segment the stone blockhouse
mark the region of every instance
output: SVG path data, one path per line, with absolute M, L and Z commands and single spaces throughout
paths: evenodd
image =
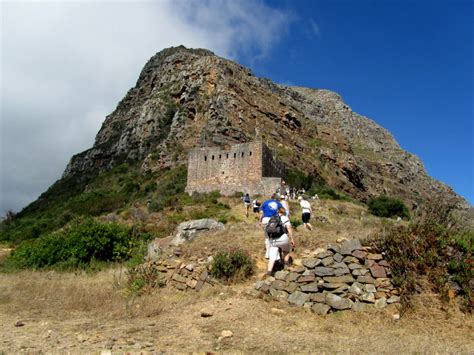
M 277 190 L 281 185 L 281 178 L 284 172 L 283 167 L 273 156 L 269 148 L 260 141 L 233 145 L 227 151 L 217 147 L 196 148 L 190 151 L 189 158 L 186 192 L 190 194 L 194 192 L 210 192 L 218 189 L 222 195 L 231 195 L 237 192 L 249 193 L 251 195 L 261 195 L 268 196 Z

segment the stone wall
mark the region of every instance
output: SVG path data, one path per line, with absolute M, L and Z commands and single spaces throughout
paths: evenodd
M 341 244 L 331 244 L 315 253 L 314 257 L 302 259 L 301 265 L 292 267 L 288 270 L 278 271 L 275 275 L 255 284 L 255 288 L 260 294 L 267 295 L 274 299 L 294 305 L 309 308 L 315 313 L 323 315 L 330 311 L 350 309 L 357 311 L 365 310 L 372 307 L 380 309 L 385 308 L 387 304 L 398 303 L 400 291 L 392 284 L 389 264 L 384 259 L 382 254 L 372 253 L 369 247 L 362 247 L 357 239 L 345 241 Z
M 252 195 L 260 194 L 267 195 L 275 191 L 281 185 L 281 178 L 282 168 L 273 158 L 268 148 L 260 142 L 253 142 L 233 145 L 229 150 L 223 150 L 217 147 L 207 148 L 196 148 L 189 152 L 188 173 L 186 190 L 190 195 L 194 192 L 210 192 L 218 189 L 223 195 L 231 195 L 236 192 L 248 193 Z

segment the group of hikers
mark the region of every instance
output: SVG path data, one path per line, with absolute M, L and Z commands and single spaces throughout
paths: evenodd
M 262 203 L 257 198 L 252 201 L 248 193 L 242 196 L 247 218 L 249 215 L 250 206 L 252 205 L 253 213 L 258 216 L 259 225 L 262 229 L 265 237 L 265 256 L 268 261 L 267 275 L 273 275 L 275 264 L 278 260 L 286 265 L 291 265 L 292 259 L 290 254 L 295 246 L 293 231 L 290 220 L 290 213 L 289 200 L 291 194 L 282 195 L 275 193 L 267 200 Z M 312 230 L 311 224 L 309 223 L 312 211 L 310 202 L 302 194 L 297 197 L 301 210 L 301 217 L 303 224 L 308 230 Z

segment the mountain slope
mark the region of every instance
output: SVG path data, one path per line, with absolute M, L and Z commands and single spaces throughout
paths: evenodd
M 401 149 L 390 133 L 371 120 L 352 111 L 336 93 L 325 90 L 285 86 L 255 76 L 246 68 L 236 63 L 216 56 L 208 50 L 180 47 L 164 49 L 151 58 L 143 69 L 136 84 L 106 119 L 98 133 L 93 147 L 73 157 L 64 172 L 65 178 L 106 170 L 124 161 L 139 161 L 143 171 L 154 170 L 186 162 L 188 149 L 198 146 L 221 146 L 261 139 L 276 152 L 278 158 L 290 168 L 323 178 L 329 185 L 363 201 L 375 195 L 386 194 L 399 197 L 414 206 L 438 195 L 467 207 L 467 203 L 450 188 L 428 176 L 421 161 L 415 156 Z

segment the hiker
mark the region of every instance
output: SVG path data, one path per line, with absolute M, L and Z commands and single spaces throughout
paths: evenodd
M 290 218 L 290 214 L 289 203 L 286 199 L 285 196 L 280 196 L 280 202 L 281 204 L 284 208 L 286 212 L 285 213 L 286 217 Z
M 257 199 L 256 199 L 252 201 L 253 211 L 257 216 L 258 219 L 258 215 L 260 211 L 261 202 Z
M 244 206 L 246 210 L 246 216 L 248 219 L 250 206 L 251 201 L 250 197 L 248 193 L 246 193 L 242 198 L 244 205 Z
M 298 200 L 302 209 L 302 221 L 304 225 L 308 230 L 312 230 L 312 226 L 309 222 L 311 215 L 312 211 L 310 203 L 302 196 L 298 196 Z
M 266 233 L 265 228 L 269 221 L 271 217 L 278 215 L 279 208 L 283 207 L 279 201 L 279 197 L 275 192 L 269 200 L 264 201 L 264 202 L 260 207 L 260 212 L 259 223 L 262 228 L 264 233 L 265 239 L 266 258 L 268 258 L 268 237 Z
M 290 253 L 295 246 L 291 224 L 289 219 L 286 215 L 286 211 L 284 207 L 279 207 L 277 216 L 279 225 L 278 228 L 282 231 L 274 236 L 268 236 L 268 247 L 267 252 L 268 256 L 267 275 L 273 275 L 273 269 L 276 261 L 283 259 L 284 265 L 290 265 L 292 261 Z M 269 226 L 271 224 L 274 217 L 270 218 Z

